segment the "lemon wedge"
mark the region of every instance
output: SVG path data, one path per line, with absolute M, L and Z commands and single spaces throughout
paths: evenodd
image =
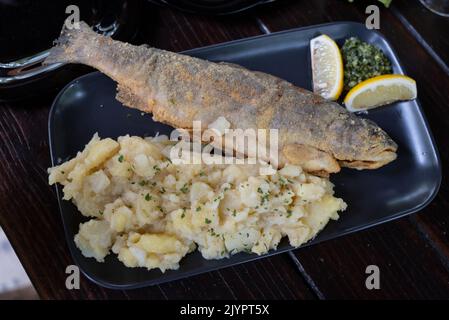
M 352 112 L 366 110 L 397 101 L 415 99 L 417 96 L 417 89 L 415 80 L 409 77 L 395 74 L 378 76 L 365 80 L 354 87 L 349 91 L 344 100 L 344 103 L 347 109 Z
M 337 100 L 341 93 L 343 88 L 343 76 L 344 74 L 342 57 L 338 45 L 328 35 L 321 35 L 311 40 L 310 43 L 312 69 L 313 81 L 313 92 L 320 95 L 324 98 L 330 100 Z

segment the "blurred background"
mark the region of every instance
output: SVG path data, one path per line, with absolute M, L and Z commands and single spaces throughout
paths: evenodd
M 0 226 L 0 299 L 37 299 L 38 297 L 27 275 Z

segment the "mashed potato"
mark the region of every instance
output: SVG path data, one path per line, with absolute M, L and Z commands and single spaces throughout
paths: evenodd
M 297 247 L 311 239 L 332 219 L 338 219 L 338 211 L 345 210 L 346 205 L 341 199 L 333 197 L 333 186 L 329 180 L 307 174 L 300 167 L 288 165 L 271 176 L 259 176 L 259 165 L 207 165 L 173 164 L 167 157 L 172 144 L 166 137 L 145 138 L 125 136 L 114 139 L 100 139 L 96 134 L 83 151 L 70 161 L 49 169 L 49 184 L 59 183 L 63 185 L 64 199 L 73 201 L 83 215 L 93 219 L 80 225 L 79 232 L 75 237 L 75 243 L 86 257 L 92 257 L 101 262 L 111 251 L 118 255 L 118 259 L 128 267 L 158 268 L 163 272 L 168 269 L 177 269 L 182 258 L 197 248 L 206 259 L 221 259 L 242 251 L 263 254 L 277 247 L 282 237 L 287 236 L 291 245 Z

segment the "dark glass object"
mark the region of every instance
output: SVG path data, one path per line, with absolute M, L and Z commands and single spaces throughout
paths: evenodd
M 87 68 L 61 65 L 42 66 L 41 64 L 53 42 L 57 38 L 65 20 L 70 15 L 65 12 L 68 5 L 76 5 L 80 8 L 80 19 L 85 21 L 97 31 L 101 33 L 110 35 L 117 39 L 129 41 L 135 34 L 139 23 L 142 0 L 61 0 L 57 1 L 15 0 L 0 0 L 0 101 L 28 97 L 47 89 L 59 88 L 61 84 L 82 73 Z
M 449 17 L 449 0 L 420 0 L 421 3 L 428 9 L 434 13 L 441 16 L 445 17 Z

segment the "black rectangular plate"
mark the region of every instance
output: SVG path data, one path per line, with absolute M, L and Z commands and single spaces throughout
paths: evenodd
M 330 178 L 335 184 L 336 194 L 348 203 L 348 210 L 341 214 L 339 221 L 331 222 L 309 245 L 360 230 L 416 212 L 428 205 L 438 191 L 441 180 L 441 166 L 435 145 L 418 100 L 397 103 L 373 110 L 363 116 L 373 120 L 389 134 L 399 145 L 398 160 L 380 169 L 360 171 L 345 169 Z M 153 121 L 150 115 L 123 106 L 115 100 L 116 84 L 104 75 L 97 72 L 81 77 L 67 85 L 55 100 L 49 115 L 49 132 L 52 163 L 56 165 L 76 155 L 97 131 L 101 137 L 116 137 L 127 134 L 145 136 L 171 132 L 171 127 Z M 381 48 L 392 62 L 395 73 L 405 73 L 390 45 L 380 33 L 368 30 L 361 24 L 350 22 L 340 22 L 286 31 L 187 51 L 186 54 L 214 61 L 226 61 L 233 62 L 254 70 L 259 70 L 278 76 L 306 89 L 311 89 L 311 70 L 309 52 L 309 39 L 323 33 L 329 35 L 341 45 L 345 38 L 356 36 Z M 73 239 L 79 228 L 80 222 L 86 221 L 71 202 L 63 201 L 61 188 L 57 186 L 57 193 L 67 241 L 75 262 L 89 279 L 107 288 L 128 289 L 157 284 L 287 251 L 292 249 L 284 239 L 277 249 L 263 256 L 242 253 L 223 260 L 204 260 L 198 252 L 190 254 L 183 259 L 178 270 L 162 273 L 158 270 L 147 271 L 143 268 L 128 269 L 112 254 L 105 259 L 105 263 L 99 263 L 91 258 L 85 258 L 75 246 Z

